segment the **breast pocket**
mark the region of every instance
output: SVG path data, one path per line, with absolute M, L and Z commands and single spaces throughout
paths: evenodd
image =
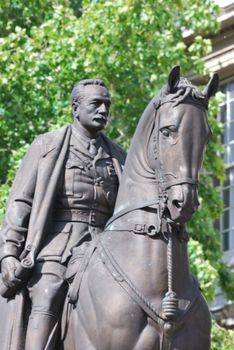
M 74 195 L 74 188 L 75 174 L 76 174 L 80 175 L 85 173 L 85 169 L 83 164 L 79 161 L 78 160 L 68 159 L 66 163 L 65 162 L 64 175 L 63 194 L 68 195 Z
M 113 164 L 111 160 L 107 159 L 101 159 L 96 162 L 96 170 L 99 176 L 103 177 L 106 179 L 111 179 L 111 181 L 116 178 L 117 178 L 117 175 Z

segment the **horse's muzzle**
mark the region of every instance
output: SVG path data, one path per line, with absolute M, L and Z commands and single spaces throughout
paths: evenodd
M 175 185 L 168 189 L 168 196 L 167 207 L 169 212 L 170 218 L 173 222 L 184 223 L 189 220 L 194 212 L 198 209 L 199 205 L 198 197 L 197 192 L 197 186 L 190 184 L 184 183 L 180 185 Z

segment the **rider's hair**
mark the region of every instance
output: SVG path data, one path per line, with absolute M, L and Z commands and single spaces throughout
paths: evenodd
M 106 85 L 104 84 L 103 80 L 99 79 L 86 79 L 82 80 L 76 84 L 75 85 L 72 91 L 71 96 L 71 105 L 73 105 L 75 103 L 79 103 L 83 96 L 84 87 L 88 85 L 96 85 L 101 86 L 107 89 Z

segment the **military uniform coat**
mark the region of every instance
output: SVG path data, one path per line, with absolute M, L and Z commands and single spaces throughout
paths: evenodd
M 67 125 L 58 130 L 47 133 L 40 136 L 32 143 L 21 165 L 14 182 L 9 199 L 1 236 L 0 260 L 7 256 L 14 256 L 17 258 L 24 259 L 27 265 L 33 267 L 37 256 L 43 245 L 44 238 L 48 230 L 48 225 L 50 224 L 56 188 L 64 163 L 69 145 L 71 134 L 71 126 Z M 101 134 L 109 149 L 118 179 L 121 174 L 121 170 L 125 160 L 125 152 L 103 134 Z

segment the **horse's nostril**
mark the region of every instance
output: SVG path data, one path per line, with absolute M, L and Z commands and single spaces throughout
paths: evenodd
M 173 200 L 172 202 L 175 207 L 177 208 L 181 208 L 182 206 L 182 202 L 181 202 L 178 200 Z

